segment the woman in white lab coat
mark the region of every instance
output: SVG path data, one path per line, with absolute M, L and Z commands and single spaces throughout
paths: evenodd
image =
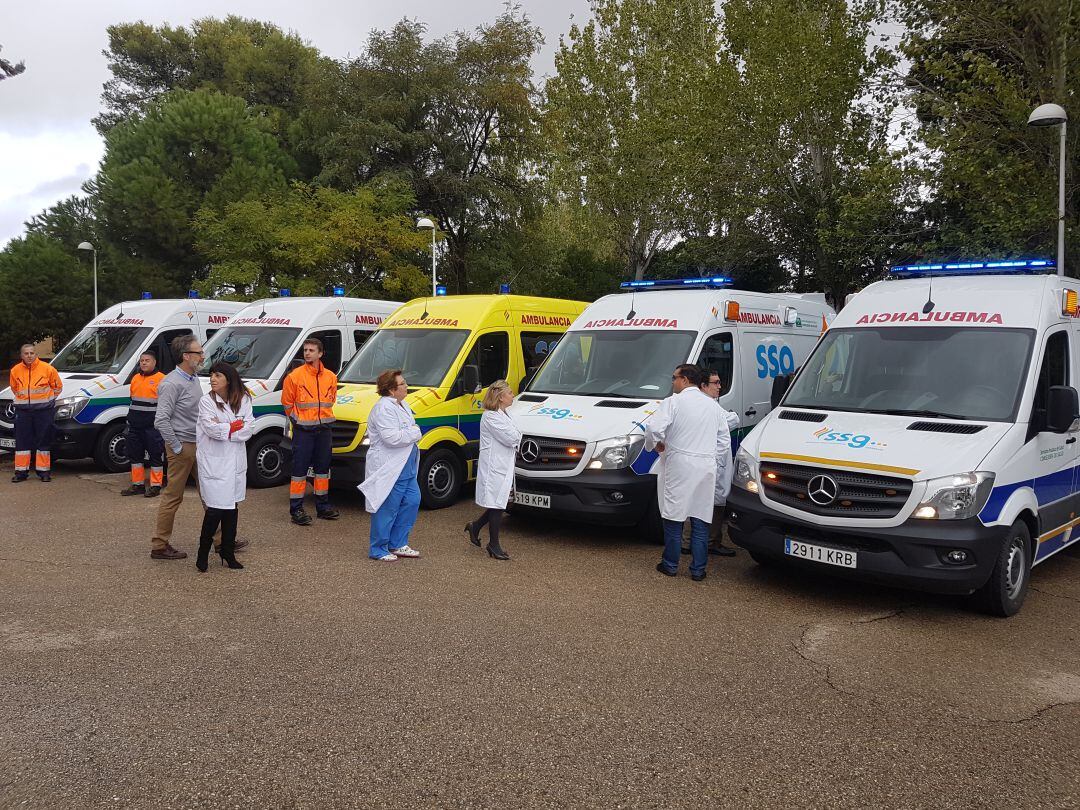
M 221 527 L 220 557 L 230 569 L 243 569 L 235 557 L 235 544 L 238 516 L 237 504 L 245 499 L 247 463 L 246 442 L 252 435 L 253 412 L 250 398 L 236 369 L 227 363 L 217 362 L 210 369 L 210 391 L 200 399 L 196 433 L 196 456 L 200 494 L 205 510 L 196 565 L 199 571 L 205 573 L 208 566 L 208 557 L 215 532 Z
M 421 432 L 410 407 L 404 400 L 408 392 L 407 383 L 400 369 L 383 371 L 375 381 L 380 398 L 369 413 L 367 428 L 369 443 L 365 464 L 365 481 L 358 487 L 365 496 L 365 508 L 371 515 L 369 555 L 371 559 L 388 562 L 404 558 L 418 558 L 420 553 L 408 545 L 408 536 L 416 520 L 421 499 L 417 478 Z
M 485 510 L 479 518 L 464 527 L 473 545 L 481 546 L 479 532 L 484 525 L 489 526 L 489 542 L 487 548 L 489 555 L 498 560 L 508 560 L 509 556 L 501 547 L 499 537 L 501 522 L 514 482 L 515 457 L 521 440 L 521 434 L 506 411 L 513 401 L 513 392 L 506 380 L 499 380 L 491 384 L 483 400 L 484 412 L 481 419 L 479 455 L 476 488 L 476 503 Z

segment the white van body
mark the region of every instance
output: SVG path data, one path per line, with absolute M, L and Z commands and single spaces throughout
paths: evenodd
M 236 367 L 253 399 L 255 422 L 252 438 L 248 442 L 248 481 L 254 487 L 276 486 L 288 480 L 289 470 L 280 444 L 287 422 L 280 402 L 284 377 L 302 361 L 302 341 L 312 337 L 320 339 L 324 346 L 324 364 L 336 374 L 400 302 L 336 297 L 284 297 L 259 300 L 244 306 L 205 347 L 205 361 L 200 373 L 203 390 L 209 390 L 209 369 L 215 361 L 225 361 Z
M 732 432 L 735 445 L 769 410 L 774 378 L 793 373 L 806 358 L 834 313 L 820 294 L 765 294 L 727 289 L 719 279 L 716 289 L 703 288 L 698 278 L 691 289 L 667 288 L 668 281 L 599 299 L 578 317 L 508 412 L 524 435 L 516 461 L 515 509 L 554 517 L 623 526 L 643 525 L 650 534 L 659 530 L 655 469 L 658 453 L 644 450 L 644 423 L 671 390 L 671 375 L 677 364 L 698 363 L 719 373 L 722 383 L 721 405 L 738 416 L 738 427 Z
M 180 335 L 193 334 L 203 342 L 246 305 L 241 302 L 189 298 L 184 299 L 143 300 L 120 303 L 108 308 L 84 327 L 52 360 L 65 387 L 56 404 L 55 433 L 52 452 L 54 458 L 94 458 L 99 466 L 109 472 L 120 472 L 128 468 L 125 436 L 127 411 L 130 400 L 129 383 L 137 369 L 140 353 L 153 350 L 158 358 L 158 369 L 167 373 L 175 366 L 169 347 L 171 340 Z M 14 411 L 10 387 L 0 392 L 0 449 L 14 448 Z
M 906 278 L 875 283 L 858 293 L 841 312 L 778 406 L 743 443 L 736 460 L 735 481 L 728 502 L 730 536 L 761 562 L 780 561 L 872 581 L 946 593 L 979 592 L 988 611 L 1009 616 L 1022 604 L 1030 569 L 1080 538 L 1077 423 L 1063 415 L 1080 377 L 1080 323 L 1076 316 L 1077 280 L 1042 274 L 1051 262 L 937 264 L 931 268 L 897 268 Z

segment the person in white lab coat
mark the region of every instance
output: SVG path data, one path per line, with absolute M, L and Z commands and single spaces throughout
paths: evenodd
M 409 390 L 401 369 L 383 371 L 375 381 L 380 398 L 370 412 L 367 428 L 369 443 L 365 466 L 365 481 L 358 487 L 365 496 L 365 508 L 371 515 L 369 555 L 371 559 L 388 562 L 404 558 L 418 558 L 420 553 L 408 545 L 408 537 L 417 517 L 421 499 L 417 478 L 419 455 L 418 443 L 422 435 L 410 407 L 404 400 Z
M 217 362 L 210 368 L 210 391 L 200 399 L 196 431 L 196 456 L 199 492 L 205 508 L 196 566 L 204 574 L 208 566 L 208 557 L 215 533 L 220 525 L 221 537 L 219 552 L 222 562 L 232 569 L 243 569 L 234 556 L 238 516 L 237 504 L 245 499 L 247 463 L 246 442 L 252 435 L 253 411 L 250 398 L 236 369 L 227 363 Z
M 481 543 L 479 533 L 484 524 L 489 527 L 488 555 L 498 560 L 510 560 L 500 544 L 500 524 L 514 483 L 515 456 L 521 440 L 521 434 L 506 411 L 513 401 L 514 394 L 506 380 L 498 380 L 490 386 L 483 400 L 484 412 L 481 419 L 479 453 L 475 501 L 484 511 L 478 519 L 465 525 L 465 531 L 473 544 L 479 547 Z
M 702 375 L 698 366 L 686 364 L 677 367 L 672 377 L 673 395 L 665 399 L 645 424 L 646 448 L 658 450 L 661 454 L 657 484 L 658 500 L 664 528 L 665 550 L 656 570 L 668 576 L 676 576 L 680 557 L 683 525 L 688 518 L 691 524 L 691 576 L 694 581 L 702 581 L 706 575 L 708 537 L 716 492 L 717 448 L 721 431 L 727 432 L 727 424 L 715 402 L 700 390 Z
M 728 429 L 727 438 L 718 437 L 717 452 L 717 473 L 714 503 L 714 535 L 709 548 L 709 553 L 730 557 L 737 555 L 735 549 L 724 545 L 722 541 L 723 533 L 723 517 L 733 475 L 733 467 L 731 433 L 738 428 L 739 420 L 737 414 L 726 409 L 719 403 L 719 397 L 723 393 L 720 375 L 715 370 L 703 369 L 702 391 L 715 400 L 723 415 Z M 689 549 L 684 548 L 683 553 L 689 553 Z

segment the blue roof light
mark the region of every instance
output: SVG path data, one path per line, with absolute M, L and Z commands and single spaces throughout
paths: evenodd
M 436 286 L 436 290 L 435 292 L 436 296 L 447 296 L 447 286 L 441 284 Z
M 199 292 L 196 290 L 188 290 L 188 299 L 199 299 Z
M 291 297 L 291 288 L 279 288 L 279 297 Z
M 141 294 L 141 300 L 151 300 L 152 296 L 151 292 L 147 291 L 143 291 Z
M 345 290 L 344 286 L 334 285 L 332 292 L 333 297 L 345 297 Z
M 619 286 L 623 289 L 641 290 L 646 289 L 677 289 L 700 288 L 722 288 L 732 286 L 733 280 L 728 277 L 716 276 L 714 277 L 698 277 L 678 279 L 654 279 L 622 282 Z
M 511 285 L 508 283 L 501 283 L 499 287 L 499 294 L 510 294 L 511 290 Z
M 997 275 L 1008 274 L 1043 274 L 1055 267 L 1055 260 L 1041 259 L 1018 259 L 1014 260 L 962 261 L 963 262 L 895 266 L 890 269 L 890 275 L 895 278 L 914 278 L 932 276 Z

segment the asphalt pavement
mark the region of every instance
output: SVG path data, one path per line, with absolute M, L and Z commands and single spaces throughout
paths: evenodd
M 1066 552 L 1037 568 L 1023 612 L 1008 620 L 985 617 L 962 601 L 759 568 L 741 551 L 735 559 L 710 558 L 709 578 L 694 584 L 684 566 L 675 580 L 655 572 L 660 550 L 618 530 L 509 518 L 503 524 L 509 562 L 496 562 L 468 543 L 461 528 L 477 511 L 470 501 L 421 515 L 411 541 L 423 558 L 386 563 L 367 560 L 368 519 L 357 497 L 338 496 L 342 520 L 292 527 L 284 489 L 250 491 L 240 513 L 243 571 L 193 567 L 202 508 L 192 487 L 179 513 L 174 545 L 192 555 L 180 562 L 151 561 L 149 542 L 157 500 L 119 497 L 126 476 L 98 474 L 88 463 L 59 463 L 53 483 L 10 484 L 10 456 L 0 458 L 0 807 L 493 807 L 1078 807 L 1080 797 L 1080 551 Z

